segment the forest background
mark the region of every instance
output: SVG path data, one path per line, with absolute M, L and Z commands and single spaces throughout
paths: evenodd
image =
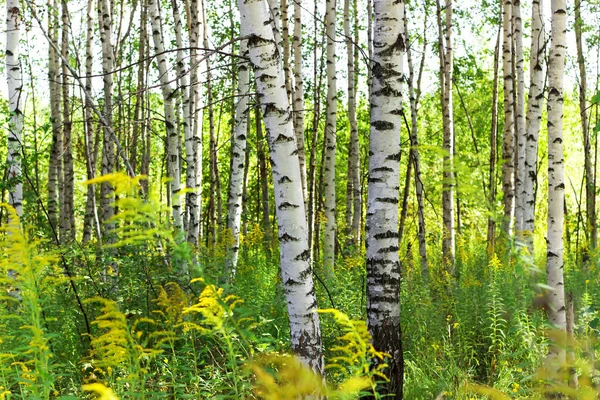
M 574 398 L 596 398 L 600 376 L 596 363 L 600 325 L 596 188 L 600 97 L 600 4 L 597 0 L 468 2 L 356 0 L 318 2 L 177 0 L 6 1 L 5 67 L 1 106 L 7 133 L 0 142 L 0 268 L 0 399 L 101 398 L 292 398 L 300 396 L 430 398 L 533 398 L 559 392 Z

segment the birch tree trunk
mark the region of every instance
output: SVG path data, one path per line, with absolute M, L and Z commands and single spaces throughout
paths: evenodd
M 508 236 L 512 235 L 512 225 L 514 217 L 514 152 L 514 139 L 515 135 L 514 126 L 514 117 L 513 113 L 514 107 L 514 82 L 512 62 L 512 0 L 504 0 L 503 11 L 503 65 L 504 87 L 504 131 L 502 155 L 503 159 L 503 176 L 504 208 L 503 229 Z
M 6 28 L 6 50 L 5 61 L 10 119 L 8 123 L 8 140 L 7 157 L 9 185 L 9 203 L 15 210 L 18 216 L 22 217 L 23 190 L 22 185 L 22 172 L 21 157 L 23 145 L 23 126 L 24 120 L 23 109 L 24 101 L 22 71 L 20 60 L 20 25 L 22 17 L 19 0 L 6 0 L 7 9 Z
M 526 233 L 526 240 L 531 254 L 533 254 L 533 238 L 535 218 L 535 188 L 537 184 L 537 165 L 538 141 L 542 117 L 542 107 L 544 96 L 544 75 L 543 71 L 545 39 L 543 24 L 543 8 L 540 4 L 540 0 L 533 0 L 532 5 L 532 34 L 530 58 L 530 87 L 528 97 L 526 124 L 527 145 L 526 154 L 526 174 L 524 186 L 524 202 L 523 229 Z
M 306 161 L 304 121 L 304 89 L 302 71 L 302 20 L 301 16 L 302 12 L 300 0 L 294 2 L 294 26 L 293 35 L 294 79 L 293 101 L 292 104 L 294 119 L 294 127 L 298 151 L 303 191 L 303 196 L 306 209 L 308 206 L 308 193 L 307 184 Z
M 232 151 L 231 170 L 228 201 L 228 213 L 227 228 L 230 230 L 233 237 L 233 243 L 229 251 L 227 263 L 227 272 L 232 282 L 235 277 L 238 255 L 240 239 L 240 229 L 242 209 L 244 182 L 244 173 L 247 162 L 246 155 L 249 106 L 250 76 L 247 62 L 245 61 L 248 56 L 247 40 L 240 41 L 240 58 L 238 62 L 238 101 L 235 112 L 235 132 L 232 138 Z
M 336 55 L 335 51 L 336 29 L 336 0 L 326 0 L 326 8 L 325 19 L 327 42 L 327 94 L 326 117 L 325 142 L 324 187 L 324 214 L 326 219 L 324 228 L 323 261 L 325 274 L 329 277 L 333 277 L 334 271 L 336 228 L 336 144 L 337 100 Z
M 490 135 L 490 154 L 489 158 L 490 162 L 489 171 L 489 202 L 491 214 L 488 216 L 487 233 L 487 246 L 486 250 L 488 258 L 490 261 L 495 252 L 496 232 L 496 223 L 494 215 L 496 208 L 496 171 L 498 123 L 498 87 L 500 40 L 502 29 L 503 28 L 499 27 L 494 54 L 494 70 L 493 81 L 492 104 L 491 126 Z
M 96 161 L 94 133 L 94 127 L 92 103 L 92 91 L 93 57 L 94 59 L 93 47 L 94 35 L 93 0 L 88 0 L 87 6 L 86 23 L 86 38 L 85 85 L 84 89 L 86 93 L 84 103 L 85 134 L 84 132 L 86 161 L 86 172 L 88 181 L 96 177 Z M 87 185 L 86 209 L 84 219 L 84 225 L 82 239 L 82 243 L 84 244 L 91 240 L 93 230 L 97 220 L 96 200 L 95 185 Z M 100 238 L 100 230 L 96 232 L 97 237 Z
M 221 221 L 220 207 L 217 206 L 220 204 L 220 180 L 217 161 L 217 149 L 215 131 L 212 78 L 211 63 L 209 52 L 205 53 L 206 61 L 206 87 L 208 107 L 209 131 L 209 142 L 210 184 L 214 190 L 211 190 L 209 196 L 209 219 L 208 219 L 210 243 L 215 246 L 217 239 L 217 228 Z M 204 9 L 203 19 L 205 27 L 203 42 L 205 48 L 209 48 L 208 32 L 206 28 L 206 10 Z
M 102 63 L 104 98 L 103 116 L 107 124 L 103 130 L 103 145 L 101 173 L 104 175 L 114 172 L 115 166 L 115 144 L 111 130 L 113 126 L 113 112 L 112 114 L 113 103 L 112 99 L 113 93 L 113 83 L 114 57 L 112 41 L 112 12 L 110 8 L 108 0 L 99 0 L 98 6 L 100 33 L 100 39 L 102 46 Z M 104 240 L 110 243 L 114 240 L 112 233 L 114 229 L 114 223 L 109 221 L 114 214 L 114 206 L 113 208 L 114 197 L 112 185 L 107 182 L 102 182 L 100 192 L 100 219 L 103 224 L 103 230 L 102 235 Z
M 194 190 L 186 194 L 186 207 L 188 211 L 188 242 L 194 245 L 198 245 L 201 235 L 201 218 L 202 168 L 202 127 L 203 115 L 202 86 L 199 82 L 199 76 L 203 71 L 204 63 L 199 62 L 198 48 L 204 35 L 203 6 L 202 0 L 190 0 L 189 10 L 190 14 L 188 19 L 190 24 L 189 30 L 190 34 L 189 40 L 191 48 L 190 55 L 190 110 L 188 124 L 191 128 L 193 157 L 190 164 L 189 157 L 186 173 L 186 186 Z M 186 140 L 186 152 L 189 145 Z
M 590 137 L 588 120 L 586 108 L 587 77 L 585 60 L 583 50 L 582 27 L 583 21 L 581 17 L 581 0 L 575 0 L 575 32 L 577 52 L 577 60 L 579 71 L 579 105 L 584 147 L 584 162 L 586 182 L 585 190 L 586 196 L 586 227 L 588 242 L 588 251 L 596 250 L 597 244 L 596 199 L 595 188 L 595 175 L 593 170 L 591 142 Z
M 283 64 L 284 76 L 285 78 L 286 92 L 291 105 L 293 101 L 293 85 L 292 72 L 290 62 L 290 48 L 289 25 L 289 16 L 288 9 L 289 7 L 288 0 L 281 0 L 281 19 Z
M 452 0 L 445 0 L 445 22 L 442 24 L 440 1 L 437 1 L 438 15 L 441 94 L 443 124 L 444 172 L 442 197 L 443 219 L 444 229 L 442 243 L 442 262 L 451 275 L 454 275 L 455 247 L 454 182 L 455 178 L 453 165 L 454 149 L 454 128 L 452 95 L 453 65 L 452 34 Z
M 404 1 L 374 0 L 374 15 L 375 19 L 372 62 L 370 150 L 367 216 L 366 224 L 367 270 L 367 317 L 374 347 L 391 355 L 386 373 L 390 380 L 383 389 L 381 394 L 392 394 L 401 400 L 403 379 L 403 359 L 401 337 L 399 298 L 400 282 L 400 271 L 398 239 L 398 216 L 400 156 L 400 136 L 404 72 L 403 67 L 403 60 L 406 47 L 403 28 Z
M 70 87 L 68 67 L 64 61 L 62 63 L 62 102 L 63 124 L 63 157 L 62 155 L 64 177 L 63 184 L 63 201 L 60 206 L 60 239 L 62 243 L 67 243 L 75 239 L 75 232 L 74 227 L 75 223 L 74 210 L 74 177 L 72 147 L 72 129 L 70 97 Z M 62 59 L 69 60 L 69 31 L 70 21 L 67 0 L 61 0 L 62 15 L 61 44 Z
M 424 201 L 423 186 L 420 162 L 418 132 L 418 110 L 421 91 L 421 86 L 422 76 L 425 64 L 427 44 L 427 37 L 428 9 L 425 5 L 425 15 L 423 23 L 423 41 L 422 54 L 418 74 L 416 79 L 411 49 L 409 45 L 406 50 L 409 72 L 408 86 L 411 111 L 410 154 L 414 168 L 415 189 L 417 202 L 419 253 L 421 260 L 421 268 L 422 274 L 427 280 L 429 276 L 426 245 L 426 228 L 424 214 Z M 406 8 L 404 11 L 404 21 L 405 37 L 409 39 Z
M 264 1 L 239 0 L 242 36 L 248 36 L 248 45 L 251 64 L 254 70 L 256 86 L 258 91 L 270 145 L 277 216 L 279 231 L 281 273 L 287 301 L 290 324 L 292 348 L 299 358 L 317 373 L 323 373 L 323 358 L 319 317 L 315 310 L 317 306 L 309 256 L 306 215 L 302 198 L 301 176 L 295 142 L 293 125 L 279 58 L 272 31 L 268 23 L 269 17 Z
M 515 231 L 521 236 L 524 229 L 524 183 L 526 175 L 525 160 L 526 162 L 526 142 L 527 138 L 525 124 L 524 86 L 523 51 L 523 27 L 521 15 L 521 4 L 520 0 L 513 0 L 513 20 L 515 25 L 513 26 L 516 65 L 515 66 L 517 82 L 517 95 L 515 121 L 515 135 L 517 146 L 516 152 L 515 195 Z
M 356 249 L 360 241 L 360 219 L 362 201 L 360 179 L 360 161 L 359 146 L 358 127 L 356 115 L 356 97 L 355 84 L 356 76 L 354 56 L 354 48 L 359 43 L 353 43 L 350 28 L 350 0 L 344 0 L 344 32 L 346 44 L 347 56 L 347 69 L 348 117 L 350 124 L 350 140 L 348 152 L 348 168 L 346 210 L 346 222 L 348 226 L 347 232 L 349 235 L 352 243 Z
M 48 3 L 48 36 L 55 46 L 49 46 L 49 54 L 48 73 L 50 100 L 51 121 L 52 127 L 52 148 L 49 162 L 48 183 L 48 207 L 49 221 L 52 229 L 58 233 L 59 223 L 59 194 L 60 182 L 62 179 L 62 117 L 60 104 L 59 69 L 59 60 L 58 55 L 55 49 L 58 48 L 58 20 L 57 15 L 58 9 L 56 0 L 50 0 Z
M 189 71 L 186 67 L 184 52 L 183 33 L 183 26 L 177 0 L 171 0 L 175 30 L 175 39 L 177 48 L 176 61 L 176 69 L 180 87 L 177 89 L 181 94 L 183 117 L 182 122 L 184 134 L 184 140 L 186 152 L 186 166 L 192 171 L 186 171 L 186 184 L 191 174 L 195 178 L 194 152 L 193 127 L 190 123 L 190 93 L 188 83 L 188 75 Z M 178 216 L 182 221 L 182 226 L 186 226 L 187 230 L 189 221 L 188 209 L 186 206 L 185 213 L 185 224 L 183 223 L 184 217 L 181 207 L 178 212 Z M 182 175 L 179 160 L 183 157 L 180 157 L 180 151 L 178 145 L 177 158 L 178 176 Z M 179 124 L 176 124 L 175 129 L 177 133 L 177 143 L 180 139 L 180 135 Z M 193 184 L 192 188 L 195 189 L 195 182 L 190 182 Z M 186 231 L 186 237 L 189 236 L 189 231 Z
M 564 331 L 566 327 L 566 316 L 563 271 L 563 249 L 564 197 L 565 193 L 563 139 L 562 127 L 563 123 L 563 88 L 565 55 L 567 47 L 566 36 L 566 0 L 551 0 L 552 13 L 551 26 L 551 45 L 548 68 L 548 220 L 547 243 L 547 284 L 553 289 L 548 293 L 550 323 L 558 329 Z M 564 365 L 565 359 L 565 351 L 557 346 L 549 346 L 549 358 L 556 358 L 560 366 Z
M 173 93 L 170 83 L 170 76 L 168 72 L 163 37 L 161 33 L 161 19 L 159 10 L 157 0 L 149 0 L 148 5 L 150 16 L 156 61 L 159 74 L 160 84 L 163 98 L 164 108 L 165 127 L 167 133 L 168 165 L 169 177 L 171 180 L 169 185 L 171 194 L 173 223 L 175 230 L 180 231 L 182 228 L 182 216 L 179 195 L 181 189 L 179 163 L 179 153 L 178 149 L 179 137 L 179 131 L 175 123 L 175 116 L 173 104 Z

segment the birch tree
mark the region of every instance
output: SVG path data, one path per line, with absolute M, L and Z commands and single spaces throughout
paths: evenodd
M 563 139 L 563 88 L 565 55 L 567 47 L 566 36 L 566 0 L 551 0 L 551 44 L 548 67 L 548 220 L 547 243 L 547 284 L 552 288 L 548 295 L 550 323 L 557 328 L 564 331 L 566 327 L 566 316 L 563 271 L 563 250 L 564 197 L 565 193 Z M 565 350 L 552 345 L 549 349 L 549 358 L 558 358 L 559 365 L 564 365 Z
M 427 45 L 428 6 L 425 4 L 425 16 L 423 22 L 423 43 L 421 60 L 416 77 L 415 73 L 412 55 L 411 46 L 407 46 L 406 50 L 409 72 L 408 86 L 411 111 L 410 152 L 414 169 L 415 190 L 417 202 L 419 252 L 421 260 L 421 269 L 423 276 L 428 277 L 429 273 L 426 244 L 426 231 L 424 205 L 424 198 L 419 149 L 418 128 L 418 110 L 421 93 L 421 82 L 425 64 Z M 404 11 L 404 21 L 405 37 L 409 39 L 406 8 Z
M 453 71 L 452 26 L 452 0 L 445 0 L 445 22 L 442 21 L 440 1 L 437 1 L 439 40 L 440 68 L 440 86 L 443 122 L 444 174 L 442 195 L 443 223 L 444 228 L 442 242 L 442 251 L 443 263 L 450 273 L 454 275 L 455 243 L 455 233 L 454 170 L 453 162 L 454 150 L 454 123 L 452 93 Z
M 346 45 L 347 67 L 347 85 L 348 107 L 348 117 L 350 125 L 350 139 L 349 143 L 348 154 L 346 214 L 347 231 L 355 247 L 358 247 L 361 232 L 360 225 L 362 202 L 360 176 L 360 160 L 359 147 L 358 126 L 356 114 L 356 95 L 355 84 L 356 78 L 354 50 L 358 43 L 354 43 L 350 30 L 350 0 L 344 0 L 344 32 Z
M 325 19 L 327 42 L 327 93 L 326 114 L 324 166 L 324 214 L 326 219 L 324 229 L 323 259 L 325 274 L 332 278 L 333 274 L 333 270 L 335 254 L 336 226 L 336 142 L 337 102 L 336 53 L 335 51 L 336 29 L 336 0 L 326 0 L 326 8 Z
M 304 121 L 304 86 L 302 72 L 302 12 L 301 4 L 300 0 L 295 0 L 294 6 L 293 50 L 294 78 L 293 100 L 292 104 L 294 120 L 294 127 L 298 151 L 303 191 L 303 196 L 306 209 L 308 206 L 308 193 L 307 184 L 306 159 Z
M 186 185 L 191 191 L 186 194 L 186 205 L 188 220 L 188 242 L 193 245 L 197 245 L 201 236 L 201 223 L 200 219 L 201 211 L 202 169 L 202 127 L 203 115 L 202 86 L 199 82 L 199 76 L 203 71 L 204 63 L 199 62 L 199 53 L 198 49 L 204 36 L 203 5 L 202 0 L 189 0 L 189 23 L 190 63 L 190 108 L 188 124 L 191 130 L 192 142 L 191 144 L 186 141 L 186 153 L 190 145 L 193 156 L 191 165 L 188 158 L 186 173 Z
M 583 136 L 584 152 L 585 186 L 586 208 L 586 228 L 588 240 L 588 246 L 590 251 L 596 250 L 597 245 L 597 236 L 595 178 L 595 174 L 593 162 L 592 145 L 589 130 L 586 96 L 587 94 L 587 79 L 586 66 L 583 49 L 582 29 L 583 21 L 581 15 L 581 0 L 575 0 L 575 31 L 577 54 L 577 61 L 579 72 L 579 99 L 580 119 Z
M 167 162 L 170 181 L 169 185 L 171 194 L 173 225 L 176 230 L 182 230 L 182 217 L 179 193 L 181 191 L 178 144 L 179 140 L 179 131 L 176 126 L 173 102 L 173 93 L 171 88 L 165 53 L 164 40 L 161 31 L 161 20 L 157 0 L 149 0 L 148 5 L 150 16 L 154 46 L 154 50 L 159 76 L 163 100 L 165 124 L 167 135 L 167 139 L 168 157 Z
M 60 238 L 61 242 L 65 243 L 75 239 L 74 193 L 74 173 L 72 147 L 72 130 L 69 71 L 65 61 L 61 62 L 62 89 L 63 140 L 62 157 L 64 178 L 63 179 L 63 192 L 62 197 L 63 201 L 60 205 Z M 69 60 L 69 30 L 70 22 L 68 5 L 66 0 L 61 0 L 61 17 L 62 21 L 61 32 L 61 51 L 63 60 Z
M 59 194 L 62 184 L 62 117 L 60 104 L 59 67 L 60 65 L 58 55 L 56 51 L 58 47 L 58 25 L 57 11 L 58 9 L 56 0 L 48 0 L 48 33 L 49 39 L 55 46 L 49 46 L 48 79 L 49 83 L 50 105 L 50 117 L 52 129 L 52 147 L 49 161 L 48 180 L 48 212 L 49 222 L 53 230 L 58 232 L 59 224 Z
M 94 35 L 93 0 L 88 0 L 87 4 L 86 23 L 86 38 L 85 79 L 84 112 L 85 126 L 84 141 L 86 160 L 86 173 L 88 181 L 96 177 L 96 144 L 94 138 L 94 125 L 92 103 L 92 86 L 93 62 L 94 56 L 93 49 Z M 85 245 L 91 238 L 94 225 L 97 225 L 96 193 L 95 189 L 95 185 L 87 185 L 86 207 L 85 211 L 82 241 Z M 96 232 L 98 239 L 100 236 L 100 230 Z
M 23 145 L 23 128 L 24 118 L 23 109 L 24 101 L 22 71 L 20 60 L 20 25 L 22 17 L 19 0 L 6 0 L 7 9 L 6 18 L 6 51 L 5 62 L 10 119 L 8 123 L 8 150 L 7 154 L 8 176 L 10 182 L 9 197 L 9 203 L 15 210 L 18 216 L 22 217 L 23 190 L 22 185 L 22 172 L 21 157 Z
M 399 297 L 400 281 L 400 266 L 398 252 L 398 218 L 400 151 L 400 135 L 404 73 L 403 64 L 406 45 L 404 36 L 403 15 L 405 6 L 403 1 L 381 0 L 374 0 L 373 64 L 371 90 L 371 116 L 368 197 L 366 226 L 367 268 L 367 312 L 368 326 L 371 333 L 374 347 L 391 355 L 386 373 L 390 380 L 382 390 L 382 394 L 391 394 L 402 399 L 403 369 L 403 360 L 401 340 Z
M 523 38 L 523 25 L 521 15 L 521 0 L 513 0 L 513 16 L 514 50 L 516 63 L 514 67 L 517 81 L 516 87 L 515 120 L 515 131 L 516 145 L 515 163 L 516 167 L 515 180 L 515 230 L 520 236 L 524 228 L 523 220 L 524 216 L 524 184 L 526 173 L 525 163 L 526 161 L 526 139 L 524 93 L 525 89 L 524 81 Z
M 495 251 L 496 233 L 496 222 L 493 213 L 495 211 L 496 195 L 496 172 L 497 150 L 498 120 L 498 93 L 499 89 L 498 78 L 499 72 L 500 42 L 502 27 L 499 25 L 494 54 L 492 101 L 490 137 L 489 174 L 489 195 L 488 200 L 492 213 L 488 216 L 487 231 L 487 246 L 486 250 L 488 258 L 491 259 Z
M 503 167 L 504 216 L 503 221 L 503 228 L 506 233 L 510 235 L 512 231 L 512 225 L 514 217 L 514 127 L 514 117 L 513 113 L 514 107 L 514 82 L 512 62 L 512 4 L 512 0 L 504 0 L 503 7 L 503 62 L 504 96 L 504 132 L 502 149 Z
M 103 111 L 103 116 L 106 122 L 103 128 L 103 145 L 101 173 L 104 175 L 114 172 L 115 166 L 115 145 L 112 132 L 113 122 L 113 115 L 112 111 L 113 105 L 113 85 L 114 55 L 112 41 L 112 14 L 108 0 L 99 0 L 98 9 L 100 32 L 100 39 L 102 46 L 102 64 L 104 96 Z M 105 240 L 112 241 L 112 237 L 111 232 L 114 228 L 114 224 L 110 220 L 114 214 L 112 187 L 109 182 L 102 182 L 100 190 L 100 219 L 103 223 L 103 230 L 102 235 Z
M 254 71 L 256 85 L 269 139 L 279 234 L 281 275 L 287 301 L 290 324 L 292 349 L 302 361 L 318 373 L 323 373 L 323 356 L 321 346 L 321 335 L 319 317 L 315 310 L 317 306 L 314 288 L 308 243 L 306 215 L 302 198 L 301 176 L 296 148 L 290 107 L 285 89 L 279 55 L 269 23 L 269 15 L 264 1 L 246 0 L 239 0 L 242 36 L 247 36 L 250 61 Z
M 240 58 L 238 62 L 238 101 L 235 112 L 235 131 L 232 138 L 231 169 L 228 199 L 228 212 L 227 227 L 230 231 L 233 237 L 233 243 L 230 249 L 227 263 L 227 272 L 231 279 L 235 277 L 240 239 L 240 228 L 242 212 L 244 173 L 247 162 L 246 156 L 247 136 L 249 110 L 249 101 L 250 81 L 249 68 L 248 64 L 245 60 L 248 56 L 247 42 L 243 39 L 240 43 Z
M 535 187 L 537 183 L 537 163 L 538 141 L 542 117 L 542 106 L 544 95 L 543 81 L 544 77 L 543 71 L 545 38 L 543 24 L 543 8 L 540 4 L 540 0 L 533 0 L 532 5 L 532 35 L 530 57 L 530 87 L 528 97 L 526 124 L 527 145 L 526 154 L 526 173 L 524 185 L 524 200 L 523 229 L 526 235 L 530 253 L 533 254 L 533 234 L 535 226 Z

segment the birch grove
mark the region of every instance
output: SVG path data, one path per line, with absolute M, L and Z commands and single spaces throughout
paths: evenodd
M 598 134 L 600 130 L 600 3 L 576 0 L 470 2 L 383 0 L 236 0 L 134 0 L 130 1 L 6 0 L 5 131 L 0 149 L 0 291 L 0 398 L 100 397 L 142 399 L 167 391 L 172 398 L 379 398 L 434 399 L 490 396 L 523 398 L 596 396 L 593 343 L 600 339 L 597 211 Z

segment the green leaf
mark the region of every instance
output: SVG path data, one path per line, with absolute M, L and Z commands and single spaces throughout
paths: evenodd
M 600 91 L 599 91 L 592 97 L 591 101 L 592 105 L 595 104 L 600 104 Z
M 600 319 L 599 318 L 595 318 L 589 322 L 589 327 L 593 329 L 599 328 L 598 327 L 600 323 Z
M 594 133 L 596 133 L 600 132 L 600 120 L 595 126 L 593 129 Z

